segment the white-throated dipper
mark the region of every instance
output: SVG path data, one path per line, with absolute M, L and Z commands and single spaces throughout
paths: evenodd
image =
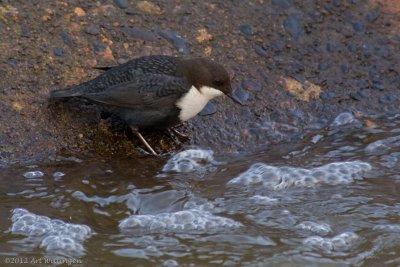
M 82 97 L 104 105 L 113 113 L 119 116 L 128 124 L 132 131 L 154 155 L 158 155 L 140 133 L 139 129 L 153 128 L 158 129 L 172 127 L 197 115 L 212 98 L 226 94 L 234 100 L 230 95 L 232 91 L 229 75 L 222 65 L 204 58 L 185 58 L 157 55 L 138 58 L 108 69 L 103 73 L 94 79 L 72 87 L 51 92 L 51 98 Z

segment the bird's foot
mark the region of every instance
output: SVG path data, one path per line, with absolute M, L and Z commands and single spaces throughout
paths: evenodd
M 174 128 L 170 127 L 172 128 L 168 128 L 168 131 L 171 136 L 174 135 L 178 137 L 180 139 L 185 141 L 189 139 L 189 136 L 186 134 L 180 132 Z
M 155 151 L 145 139 L 141 134 L 137 128 L 131 127 L 132 132 L 136 135 L 139 139 L 153 155 L 158 157 L 159 156 Z

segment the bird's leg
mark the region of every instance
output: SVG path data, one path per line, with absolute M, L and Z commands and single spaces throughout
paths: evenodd
M 148 143 L 145 139 L 141 134 L 138 129 L 134 127 L 130 127 L 132 131 L 141 141 L 146 147 L 154 156 L 158 156 L 158 155 L 154 150 Z

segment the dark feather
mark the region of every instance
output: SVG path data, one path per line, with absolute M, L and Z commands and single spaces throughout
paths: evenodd
M 104 71 L 107 71 L 117 66 L 99 66 L 98 67 L 94 67 L 92 68 L 96 69 Z
M 160 74 L 147 74 L 146 76 L 138 75 L 135 80 L 115 85 L 99 92 L 89 93 L 82 94 L 82 96 L 96 102 L 117 107 L 132 108 L 137 110 L 146 109 L 156 109 L 161 106 L 169 105 L 174 106 L 177 100 L 190 89 L 191 85 L 184 79 Z

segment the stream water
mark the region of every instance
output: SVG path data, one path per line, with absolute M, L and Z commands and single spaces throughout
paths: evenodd
M 213 151 L 202 148 L 189 149 L 162 159 L 151 157 L 105 160 L 90 158 L 59 158 L 53 162 L 27 166 L 16 166 L 0 169 L 0 266 L 50 266 L 57 264 L 76 266 L 347 266 L 400 266 L 400 119 L 396 116 L 384 118 L 365 118 L 361 120 L 348 115 L 347 120 L 336 120 L 330 127 L 308 135 L 294 144 L 281 145 L 249 154 L 214 155 Z

